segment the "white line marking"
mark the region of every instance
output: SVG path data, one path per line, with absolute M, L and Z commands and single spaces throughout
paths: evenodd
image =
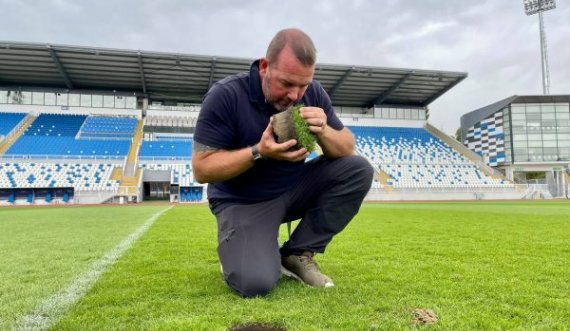
M 72 305 L 84 296 L 104 272 L 114 264 L 152 225 L 161 215 L 172 208 L 173 206 L 168 207 L 168 208 L 154 214 L 148 219 L 138 228 L 113 249 L 100 259 L 96 261 L 89 267 L 85 273 L 76 279 L 64 289 L 45 300 L 39 305 L 29 314 L 22 316 L 12 329 L 17 330 L 47 330 L 65 314 Z

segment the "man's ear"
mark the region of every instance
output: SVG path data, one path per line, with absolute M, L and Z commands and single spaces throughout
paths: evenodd
M 269 64 L 268 60 L 265 58 L 261 58 L 259 64 L 259 71 L 262 76 L 265 76 L 266 73 L 268 68 Z

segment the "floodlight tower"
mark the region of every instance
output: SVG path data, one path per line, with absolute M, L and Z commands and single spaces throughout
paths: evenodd
M 538 13 L 539 19 L 540 38 L 541 50 L 543 90 L 543 95 L 548 95 L 550 92 L 550 79 L 549 75 L 548 54 L 547 46 L 546 35 L 544 27 L 543 12 L 556 8 L 555 0 L 523 0 L 524 2 L 525 11 L 528 16 Z

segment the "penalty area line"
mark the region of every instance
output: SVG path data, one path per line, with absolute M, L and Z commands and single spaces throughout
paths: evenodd
M 47 330 L 66 313 L 71 306 L 85 295 L 103 273 L 115 263 L 154 223 L 160 216 L 172 208 L 173 206 L 167 208 L 154 214 L 133 232 L 114 248 L 98 260 L 91 264 L 87 270 L 61 291 L 53 295 L 42 302 L 30 313 L 21 317 L 12 329 L 17 330 Z

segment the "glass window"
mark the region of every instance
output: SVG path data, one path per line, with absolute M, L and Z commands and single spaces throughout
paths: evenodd
M 565 112 L 563 113 L 556 113 L 556 119 L 570 119 L 570 113 Z
M 393 119 L 397 119 L 397 110 L 394 108 L 390 108 L 390 117 L 388 118 Z
M 125 104 L 126 100 L 124 96 L 115 96 L 115 108 L 119 108 L 123 109 L 125 108 Z
M 523 141 L 515 141 L 514 144 L 515 147 L 518 148 L 528 147 L 528 144 L 526 140 L 521 140 Z
M 517 114 L 513 114 L 512 117 L 513 123 L 516 120 L 526 120 L 526 115 L 523 113 L 518 114 L 517 112 Z
M 541 141 L 528 141 L 528 147 L 541 147 L 543 146 L 543 142 Z
M 540 105 L 538 104 L 527 104 L 526 107 L 527 116 L 530 113 L 540 113 Z
M 529 153 L 529 157 L 530 161 L 534 162 L 535 161 L 542 161 L 544 160 L 543 155 L 542 153 L 533 154 Z
M 563 147 L 566 148 L 570 149 L 570 140 L 559 140 L 558 143 L 558 147 L 561 148 Z
M 527 120 L 540 120 L 541 116 L 541 114 L 539 113 L 530 113 L 526 115 Z
M 556 112 L 559 113 L 570 113 L 569 108 L 569 104 L 556 104 Z
M 558 140 L 570 140 L 570 133 L 558 133 L 557 136 Z
M 103 107 L 103 96 L 101 95 L 92 95 L 92 107 L 94 107 L 98 108 Z
M 546 156 L 548 154 L 553 155 L 557 155 L 557 149 L 555 146 L 554 148 L 550 147 L 545 147 L 544 149 L 543 147 L 543 152 Z
M 137 98 L 135 97 L 127 97 L 126 100 L 126 108 L 129 109 L 136 109 L 137 105 Z
M 8 92 L 4 90 L 0 90 L 0 104 L 6 104 L 7 102 L 8 96 Z
M 522 126 L 518 125 L 517 126 L 513 126 L 512 131 L 514 133 L 526 133 L 527 131 L 527 130 L 526 126 Z
M 57 93 L 56 96 L 56 104 L 59 106 L 68 106 L 68 94 L 66 93 Z
M 56 94 L 54 93 L 45 93 L 45 105 L 55 105 L 56 103 Z
M 103 97 L 103 107 L 108 108 L 114 108 L 114 96 L 112 95 L 106 95 L 104 96 Z
M 528 139 L 529 141 L 533 141 L 533 140 L 535 141 L 540 140 L 542 139 L 541 134 L 528 134 Z
M 512 104 L 511 106 L 511 110 L 512 114 L 524 114 L 525 112 L 525 106 L 520 104 Z
M 403 116 L 405 115 L 403 109 L 396 109 L 397 113 L 397 119 L 402 119 L 406 118 Z
M 543 141 L 543 146 L 546 147 L 557 147 L 557 141 L 555 140 L 545 140 L 547 141 Z
M 374 107 L 373 112 L 374 113 L 374 117 L 380 117 L 381 119 L 381 109 L 379 108 Z M 132 107 L 130 101 L 131 97 L 127 97 L 126 106 L 128 109 L 132 109 Z M 136 106 L 136 103 L 135 104 Z
M 555 119 L 555 113 L 551 112 L 553 113 L 543 113 L 542 112 L 541 117 L 544 121 L 544 119 Z
M 531 133 L 540 133 L 541 131 L 541 127 L 540 122 L 527 122 L 527 131 Z
M 69 94 L 69 106 L 80 106 L 80 95 L 78 94 Z
M 516 141 L 526 141 L 527 139 L 527 135 L 525 134 L 513 134 L 513 140 Z
M 80 103 L 82 107 L 90 107 L 93 105 L 91 104 L 92 96 L 89 94 L 81 94 L 81 101 Z
M 527 155 L 523 155 L 515 154 L 514 160 L 516 163 L 516 161 L 520 162 L 524 162 L 528 161 L 528 157 Z
M 560 159 L 565 160 L 570 160 L 570 148 L 563 148 L 558 148 L 558 155 Z M 569 147 L 570 147 L 570 140 L 569 142 Z
M 20 102 L 21 104 L 30 105 L 32 102 L 32 92 L 26 91 L 22 91 L 21 94 Z
M 541 108 L 542 113 L 553 113 L 555 112 L 555 108 L 554 104 L 543 104 L 542 103 Z
M 543 140 L 556 140 L 556 134 L 552 133 L 548 133 L 548 134 L 543 133 Z
M 420 118 L 420 114 L 419 116 L 420 110 L 418 109 L 412 109 L 412 119 L 415 120 L 419 120 Z
M 512 123 L 513 128 L 515 126 L 525 126 L 527 125 L 526 120 L 513 120 Z
M 426 110 L 424 109 L 418 109 L 419 113 L 420 113 L 419 115 L 420 119 L 419 117 L 420 120 L 425 120 L 426 118 Z
M 404 118 L 408 120 L 411 120 L 412 118 L 411 113 L 411 109 L 404 109 Z
M 32 104 L 37 105 L 44 105 L 44 92 L 33 92 L 32 95 Z

